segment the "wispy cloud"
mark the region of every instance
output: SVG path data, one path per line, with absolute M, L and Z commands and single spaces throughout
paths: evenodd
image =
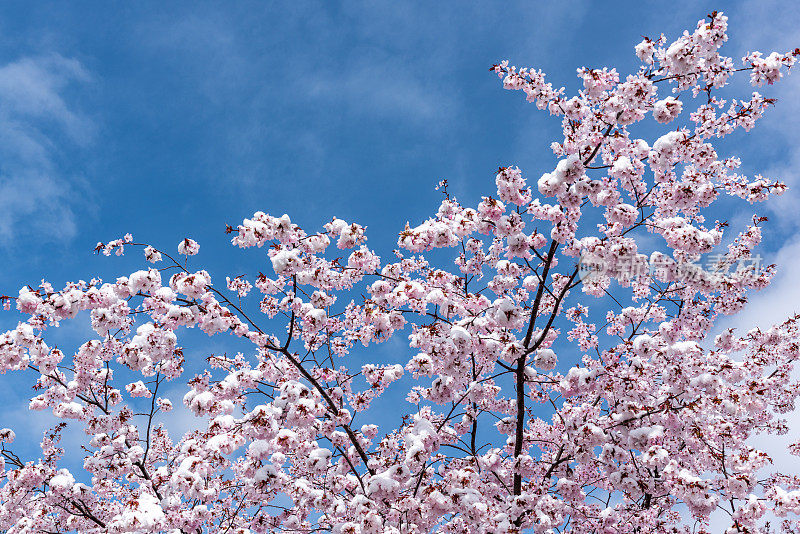
M 437 120 L 445 118 L 457 109 L 456 98 L 441 88 L 426 82 L 425 80 L 393 65 L 390 59 L 383 61 L 375 61 L 371 64 L 362 64 L 354 66 L 335 77 L 317 80 L 307 87 L 308 95 L 314 99 L 340 103 L 346 102 L 350 106 L 372 117 L 379 116 L 390 116 L 413 122 Z
M 34 233 L 39 239 L 52 240 L 70 238 L 76 234 L 77 226 L 74 209 L 81 199 L 75 186 L 78 180 L 66 172 L 61 161 L 63 154 L 68 148 L 86 146 L 92 137 L 93 123 L 70 104 L 64 95 L 73 84 L 88 82 L 89 75 L 78 61 L 55 55 L 40 57 L 26 57 L 0 67 L 0 245 L 9 245 L 15 237 Z

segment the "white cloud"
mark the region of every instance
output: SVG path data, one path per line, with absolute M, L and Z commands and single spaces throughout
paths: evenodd
M 351 68 L 335 77 L 318 79 L 307 86 L 308 93 L 312 98 L 345 103 L 371 116 L 388 115 L 410 121 L 428 121 L 445 118 L 457 109 L 458 96 L 396 65 L 401 61 L 386 56 L 380 61 L 373 59 L 370 63 L 364 63 Z
M 81 180 L 64 172 L 61 159 L 66 148 L 85 145 L 90 141 L 93 131 L 92 122 L 69 103 L 64 95 L 73 83 L 89 81 L 89 76 L 78 61 L 55 55 L 40 57 L 26 57 L 0 67 L 0 244 L 8 245 L 18 236 L 30 234 L 47 241 L 74 237 L 77 226 L 74 208 L 81 200 L 75 185 Z

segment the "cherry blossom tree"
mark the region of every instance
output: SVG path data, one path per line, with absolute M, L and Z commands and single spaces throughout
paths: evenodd
M 793 369 L 800 352 L 798 315 L 766 330 L 714 330 L 719 317 L 741 312 L 751 291 L 767 287 L 777 268 L 753 262 L 766 219 L 756 216 L 741 229 L 707 218 L 717 206 L 760 202 L 786 189 L 779 181 L 739 174 L 740 159 L 717 152 L 720 139 L 739 130 L 749 132 L 774 101 L 755 92 L 741 99 L 727 97 L 742 76 L 756 87 L 781 81 L 800 53 L 748 53 L 740 63 L 719 53 L 727 37 L 727 17 L 714 12 L 676 40 L 646 39 L 634 48 L 642 66 L 625 77 L 613 68 L 577 70 L 582 87 L 574 97 L 546 82 L 542 71 L 500 63 L 492 68 L 507 89 L 522 91 L 529 102 L 560 119 L 564 137 L 550 145 L 556 158 L 532 189 L 518 167 L 500 167 L 495 176 L 496 190 L 474 207 L 463 206 L 443 187 L 444 199 L 434 217 L 400 232 L 393 258 L 381 258 L 367 246 L 364 226 L 334 218 L 321 229 L 303 230 L 288 217 L 259 212 L 228 231 L 236 248 L 264 247 L 266 264 L 220 284 L 196 265 L 200 246 L 187 238 L 175 253 L 125 237 L 97 246 L 107 257 L 141 249 L 149 266 L 108 283 L 95 278 L 55 288 L 45 281 L 4 299 L 22 315 L 17 327 L 0 335 L 0 369 L 35 387 L 29 410 L 48 410 L 59 422 L 43 436 L 40 456 L 24 457 L 10 428 L 0 431 L 0 530 L 9 534 L 82 532 L 259 533 L 267 532 L 400 533 L 667 533 L 708 531 L 711 514 L 727 533 L 800 532 L 800 479 L 753 446 L 753 435 L 787 433 L 786 415 L 800 391 Z M 191 327 L 228 340 L 236 353 L 208 354 L 201 372 L 191 375 L 181 339 Z M 64 322 L 89 320 L 94 333 L 69 352 L 47 340 Z M 194 428 L 182 435 L 170 430 L 170 409 L 192 412 Z M 77 428 L 84 440 L 81 448 L 60 446 L 62 433 Z M 396 337 L 406 349 L 380 350 L 376 345 Z M 82 471 L 63 467 L 67 458 L 82 465 Z M 166 395 L 184 383 L 183 399 Z

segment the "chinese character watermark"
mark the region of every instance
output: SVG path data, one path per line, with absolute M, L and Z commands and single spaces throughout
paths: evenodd
M 586 254 L 579 257 L 578 272 L 581 280 L 588 281 L 595 277 L 606 276 L 611 278 L 632 280 L 643 277 L 666 278 L 687 281 L 696 281 L 704 278 L 721 277 L 742 281 L 756 277 L 761 273 L 762 259 L 760 255 L 750 256 L 732 259 L 725 254 L 709 254 L 701 261 L 677 261 L 665 255 L 654 255 L 649 258 L 645 255 L 629 256 L 617 258 L 613 264 L 593 254 Z

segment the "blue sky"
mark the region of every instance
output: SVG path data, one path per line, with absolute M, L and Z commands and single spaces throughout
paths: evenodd
M 493 191 L 493 172 L 499 165 L 516 164 L 536 178 L 556 161 L 547 147 L 558 132 L 558 123 L 503 89 L 487 67 L 503 58 L 544 69 L 555 84 L 575 87 L 577 66 L 616 66 L 623 71 L 634 68 L 633 46 L 645 35 L 675 35 L 714 8 L 706 2 L 688 2 L 672 7 L 659 2 L 567 3 L 549 6 L 530 3 L 259 3 L 119 3 L 5 2 L 0 10 L 0 241 L 6 259 L 0 273 L 0 286 L 14 291 L 21 282 L 47 277 L 55 282 L 83 276 L 110 265 L 88 254 L 94 244 L 131 231 L 137 239 L 169 245 L 188 234 L 201 242 L 208 262 L 231 251 L 222 229 L 259 209 L 272 213 L 289 213 L 297 222 L 314 227 L 336 215 L 368 225 L 373 246 L 390 247 L 406 220 L 419 221 L 434 211 L 441 197 L 432 191 L 437 180 L 447 177 L 455 194 L 467 203 Z M 733 37 L 727 51 L 737 57 L 751 48 L 790 49 L 798 9 L 786 14 L 790 2 L 778 3 L 727 3 Z M 769 128 L 784 129 L 788 112 L 797 119 L 797 103 L 781 102 L 780 113 L 772 113 L 753 140 L 769 148 L 743 158 L 753 170 L 797 164 L 786 152 L 789 143 L 766 143 Z
M 0 241 L 5 261 L 0 273 L 0 286 L 14 291 L 21 282 L 46 278 L 59 282 L 108 268 L 109 263 L 88 254 L 94 244 L 131 231 L 136 238 L 169 246 L 187 234 L 202 242 L 206 262 L 233 252 L 221 230 L 259 209 L 272 213 L 288 213 L 298 222 L 313 227 L 338 216 L 368 225 L 372 246 L 388 249 L 406 220 L 419 221 L 434 211 L 441 197 L 432 190 L 437 180 L 447 177 L 454 193 L 468 203 L 493 190 L 493 172 L 499 165 L 518 164 L 534 179 L 555 163 L 547 145 L 558 135 L 558 123 L 503 89 L 487 67 L 503 58 L 544 69 L 554 83 L 575 88 L 577 66 L 616 66 L 623 71 L 634 68 L 633 46 L 645 35 L 676 35 L 714 7 L 701 1 L 668 6 L 659 2 L 563 3 L 436 3 L 244 3 L 119 3 L 5 2 L 0 9 Z M 798 10 L 775 17 L 781 3 L 760 2 L 725 5 L 734 38 L 727 51 L 737 57 L 751 48 L 790 49 Z M 785 128 L 787 115 L 797 118 L 797 103 L 783 102 L 753 137 L 780 159 L 767 158 L 764 149 L 742 158 L 752 170 L 794 165 L 786 140 L 773 144 L 768 130 Z
M 724 52 L 738 59 L 752 49 L 785 51 L 800 45 L 800 9 L 788 1 L 730 2 L 410 2 L 230 2 L 19 2 L 0 3 L 0 286 L 0 292 L 14 295 L 21 285 L 46 278 L 54 283 L 99 275 L 111 279 L 141 266 L 141 258 L 109 259 L 91 254 L 95 244 L 131 232 L 135 238 L 171 250 L 186 235 L 201 242 L 200 263 L 218 277 L 267 269 L 263 250 L 244 253 L 231 247 L 223 230 L 259 210 L 278 215 L 285 213 L 311 231 L 336 216 L 368 226 L 369 243 L 386 257 L 407 220 L 415 225 L 435 212 L 441 198 L 433 186 L 444 177 L 452 192 L 467 205 L 494 191 L 494 171 L 501 165 L 519 165 L 532 181 L 556 164 L 548 144 L 559 136 L 559 122 L 503 88 L 489 67 L 501 59 L 546 70 L 553 84 L 577 88 L 576 67 L 615 67 L 624 74 L 637 68 L 633 48 L 643 35 L 676 37 L 715 8 L 729 14 L 731 39 Z M 761 91 L 780 100 L 750 136 L 731 139 L 728 146 L 742 157 L 745 172 L 780 177 L 800 192 L 800 154 L 795 150 L 800 118 L 800 72 L 783 84 Z M 791 276 L 800 258 L 795 192 L 757 210 L 770 216 L 772 233 L 762 253 L 784 266 L 776 287 L 755 300 L 735 325 L 746 326 L 792 312 L 800 295 Z M 750 211 L 727 214 L 733 224 L 747 222 Z M 14 327 L 17 317 L 0 314 L 0 328 Z M 0 398 L 10 399 L 21 393 L 5 391 Z

